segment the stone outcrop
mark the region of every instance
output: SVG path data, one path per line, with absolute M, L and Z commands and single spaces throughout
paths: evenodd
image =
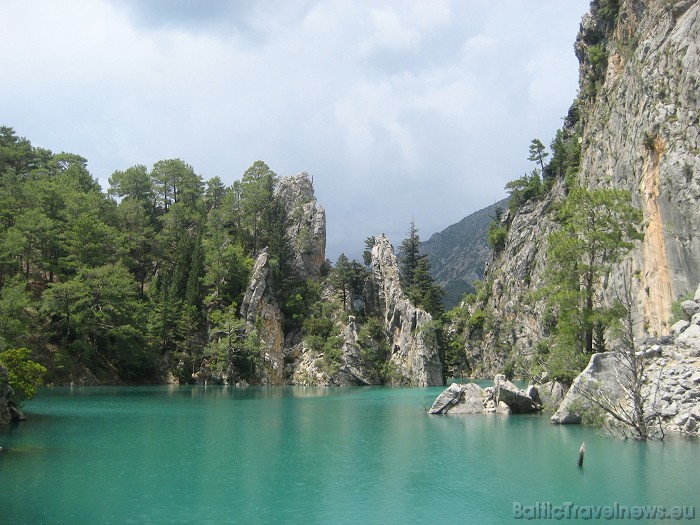
M 350 316 L 348 323 L 342 331 L 343 342 L 342 351 L 342 364 L 340 369 L 331 382 L 334 386 L 359 386 L 378 385 L 380 382 L 376 372 L 373 368 L 366 366 L 361 357 L 360 347 L 358 344 L 358 335 L 354 317 Z
M 595 8 L 584 18 L 576 46 L 581 68 L 581 90 L 590 95 L 582 97 L 581 111 L 585 114 L 582 148 L 581 181 L 588 187 L 612 186 L 629 190 L 644 213 L 644 240 L 632 254 L 633 270 L 638 272 L 639 325 L 645 327 L 648 335 L 658 336 L 667 332 L 672 302 L 689 291 L 700 279 L 700 238 L 696 233 L 700 227 L 700 180 L 697 176 L 700 166 L 700 127 L 698 123 L 700 78 L 697 73 L 700 69 L 700 4 L 657 0 L 622 1 L 615 21 L 607 19 Z M 591 70 L 594 66 L 589 50 L 594 46 L 604 46 L 608 59 L 594 91 Z
M 315 197 L 312 179 L 308 173 L 304 172 L 294 176 L 284 177 L 279 179 L 276 186 L 274 196 L 286 209 L 290 220 L 287 233 L 295 252 L 295 267 L 302 279 L 319 278 L 325 259 L 326 235 L 326 216 L 324 208 L 318 203 Z
M 534 412 L 541 410 L 537 388 L 531 385 L 527 392 L 520 389 L 501 375 L 497 375 L 494 379 L 494 386 L 482 388 L 475 383 L 460 384 L 454 382 L 438 396 L 429 410 L 430 414 L 472 414 L 483 413 L 519 414 Z
M 385 330 L 390 340 L 392 350 L 390 360 L 398 376 L 394 383 L 413 386 L 432 386 L 444 384 L 442 373 L 442 366 L 439 356 L 436 338 L 431 315 L 413 305 L 401 289 L 398 266 L 392 245 L 385 236 L 381 235 L 375 239 L 375 244 L 372 250 L 372 274 L 373 286 L 377 296 L 377 304 L 382 316 Z
M 262 369 L 258 371 L 264 384 L 282 384 L 284 380 L 284 344 L 283 317 L 279 306 L 268 292 L 268 280 L 270 272 L 267 250 L 263 250 L 258 256 L 255 263 L 252 275 L 241 306 L 241 316 L 245 319 L 249 330 L 257 329 L 262 344 L 261 355 L 263 364 Z
M 538 395 L 537 389 L 533 386 L 530 391 L 530 395 L 516 386 L 512 382 L 508 381 L 504 375 L 496 375 L 494 382 L 496 404 L 502 402 L 508 406 L 512 413 L 525 413 L 536 412 L 541 408 L 534 398 Z
M 268 252 L 265 248 L 257 257 L 249 283 L 240 310 L 241 315 L 246 321 L 249 330 L 256 330 L 262 343 L 261 356 L 262 366 L 256 371 L 262 384 L 284 384 L 295 374 L 294 367 L 305 370 L 306 383 L 313 377 L 311 384 L 324 384 L 324 378 L 320 370 L 316 370 L 314 357 L 303 351 L 303 345 L 297 341 L 286 341 L 281 308 L 270 289 L 270 264 Z M 325 211 L 315 198 L 312 179 L 306 172 L 293 176 L 279 178 L 275 187 L 274 198 L 287 212 L 289 220 L 287 234 L 294 252 L 294 267 L 301 279 L 318 279 L 325 261 L 326 231 Z
M 650 338 L 638 348 L 637 357 L 646 361 L 644 386 L 642 390 L 649 413 L 656 412 L 662 419 L 666 430 L 700 434 L 700 317 L 694 314 L 692 322 L 685 321 L 677 326 L 676 333 L 662 338 Z M 551 419 L 553 423 L 581 423 L 582 412 L 593 405 L 580 390 L 586 391 L 591 386 L 602 389 L 611 400 L 629 406 L 623 387 L 626 383 L 625 366 L 619 366 L 618 354 L 614 352 L 592 355 L 588 366 L 576 379 L 557 411 Z M 700 307 L 700 297 L 693 302 Z M 695 308 L 688 308 L 689 313 Z
M 550 212 L 554 203 L 564 198 L 564 184 L 558 181 L 547 196 L 541 200 L 526 203 L 515 215 L 508 213 L 502 219 L 504 225 L 508 225 L 509 233 L 507 244 L 487 265 L 485 282 L 489 285 L 489 299 L 483 310 L 489 311 L 498 322 L 494 323 L 494 329 L 484 333 L 482 338 L 467 342 L 465 350 L 472 373 L 478 377 L 492 376 L 502 370 L 508 355 L 496 349 L 504 347 L 512 349 L 511 354 L 527 359 L 538 341 L 546 330 L 545 306 L 543 301 L 532 301 L 531 294 L 543 286 L 547 247 L 543 240 L 558 226 Z
M 292 362 L 290 375 L 291 379 L 291 384 L 303 386 L 317 385 L 330 386 L 368 386 L 381 384 L 375 369 L 363 361 L 358 340 L 357 328 L 354 317 L 350 316 L 347 324 L 342 328 L 341 333 L 343 341 L 341 349 L 341 364 L 337 371 L 329 373 L 328 368 L 323 362 L 324 356 L 306 347 L 303 342 L 295 346 L 289 357 Z
M 605 395 L 614 403 L 624 396 L 622 385 L 626 379 L 619 375 L 624 373 L 624 368 L 619 366 L 619 355 L 613 352 L 593 354 L 587 367 L 578 375 L 558 409 L 550 419 L 553 423 L 564 424 L 581 423 L 583 412 L 594 407 L 586 396 L 587 392 L 593 393 L 595 388 L 600 388 Z
M 567 392 L 567 388 L 562 383 L 555 381 L 549 381 L 544 383 L 536 385 L 539 399 L 543 409 L 547 411 L 554 411 L 562 402 Z
M 8 371 L 4 366 L 0 365 L 0 426 L 8 424 L 12 422 L 21 421 L 25 420 L 25 417 L 19 406 L 15 393 L 9 382 L 9 375 Z

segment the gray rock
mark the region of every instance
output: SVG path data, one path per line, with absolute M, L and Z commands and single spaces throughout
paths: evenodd
M 539 394 L 538 388 L 537 386 L 533 384 L 529 384 L 525 390 L 525 394 L 529 397 L 536 403 L 539 405 L 543 404 L 542 403 Z
M 484 412 L 484 402 L 485 392 L 480 386 L 474 383 L 462 384 L 453 383 L 438 396 L 429 410 L 429 414 L 472 414 Z
M 303 279 L 316 278 L 320 276 L 322 267 L 325 261 L 326 235 L 326 216 L 324 208 L 318 203 L 315 197 L 312 179 L 308 173 L 304 172 L 293 176 L 283 177 L 278 180 L 275 190 L 275 199 L 283 205 L 287 211 L 290 219 L 287 229 L 287 234 L 295 255 L 295 265 L 299 274 Z
M 509 415 L 513 412 L 510 406 L 505 403 L 506 402 L 500 401 L 499 401 L 496 407 L 495 412 L 497 413 Z
M 554 424 L 565 424 L 580 423 L 582 419 L 582 411 L 592 408 L 592 403 L 586 398 L 586 394 L 594 393 L 596 389 L 600 389 L 614 401 L 619 399 L 625 394 L 620 382 L 624 382 L 623 368 L 618 366 L 620 356 L 615 352 L 593 354 L 588 365 L 576 378 L 556 412 L 549 420 Z
M 358 343 L 357 327 L 354 321 L 354 316 L 350 316 L 348 324 L 342 331 L 343 342 L 342 351 L 342 364 L 340 369 L 334 377 L 329 380 L 330 384 L 334 386 L 360 386 L 379 385 L 380 381 L 374 367 L 370 366 L 362 360 L 361 349 Z
M 700 311 L 700 305 L 698 302 L 691 300 L 686 300 L 681 303 L 681 307 L 686 315 L 689 317 L 691 317 Z
M 693 315 L 691 319 L 691 324 L 700 325 L 700 313 L 697 313 Z
M 443 384 L 442 368 L 432 316 L 428 313 L 412 304 L 401 288 L 398 265 L 392 245 L 385 236 L 381 235 L 375 239 L 375 244 L 372 250 L 372 278 L 376 292 L 376 301 L 384 320 L 384 328 L 391 341 L 392 350 L 390 360 L 398 373 L 398 377 L 393 383 L 408 386 L 433 386 Z
M 504 402 L 510 409 L 514 413 L 527 413 L 539 411 L 541 406 L 537 403 L 522 390 L 518 389 L 514 384 L 506 379 L 504 375 L 499 374 L 495 376 L 494 380 L 495 396 L 497 402 Z
M 452 414 L 471 414 L 484 413 L 484 408 L 485 392 L 480 386 L 474 383 L 463 384 L 462 394 L 458 403 L 450 408 L 449 413 Z
M 687 320 L 679 320 L 671 326 L 670 331 L 671 334 L 676 336 L 681 334 L 682 333 L 687 329 L 690 324 Z
M 696 431 L 698 427 L 697 422 L 694 417 L 690 416 L 686 421 L 684 425 L 684 430 L 687 432 L 694 432 Z
M 700 325 L 694 325 L 689 326 L 685 331 L 676 338 L 676 345 L 680 348 L 686 350 L 689 355 L 697 356 L 700 355 Z
M 13 422 L 26 420 L 25 416 L 19 407 L 18 401 L 14 391 L 8 382 L 9 374 L 7 370 L 4 366 L 0 365 L 0 427 Z
M 693 298 L 696 303 L 700 303 L 700 284 L 699 284 L 696 290 Z
M 463 385 L 455 383 L 452 383 L 449 387 L 442 392 L 436 399 L 429 410 L 429 414 L 444 414 L 448 412 L 451 407 L 459 402 L 463 392 Z
M 541 404 L 546 410 L 555 410 L 560 405 L 566 394 L 566 389 L 563 384 L 556 381 L 551 381 L 537 386 L 537 388 Z

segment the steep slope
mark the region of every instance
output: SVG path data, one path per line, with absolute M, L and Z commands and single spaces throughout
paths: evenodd
M 376 238 L 372 253 L 372 284 L 377 296 L 379 309 L 384 323 L 384 327 L 391 343 L 391 362 L 396 368 L 399 377 L 394 383 L 409 386 L 434 386 L 443 384 L 442 369 L 432 318 L 430 314 L 414 306 L 401 289 L 398 265 L 391 242 L 382 234 Z
M 471 214 L 460 221 L 431 236 L 427 241 L 421 243 L 420 247 L 421 253 L 427 254 L 431 265 L 431 273 L 435 280 L 445 289 L 446 293 L 444 300 L 445 308 L 449 309 L 458 304 L 465 294 L 474 292 L 474 282 L 483 278 L 486 264 L 491 256 L 487 240 L 488 228 L 498 208 L 505 210 L 507 206 L 507 198 L 492 205 Z
M 638 338 L 667 334 L 673 301 L 693 290 L 700 279 L 700 184 L 698 173 L 700 166 L 699 88 L 700 84 L 700 5 L 697 1 L 637 0 L 593 0 L 590 11 L 583 19 L 575 47 L 580 64 L 580 93 L 571 113 L 579 116 L 571 122 L 580 137 L 581 155 L 577 182 L 588 189 L 619 188 L 630 190 L 634 202 L 644 213 L 644 239 L 612 275 L 604 292 L 609 299 L 619 292 L 623 268 L 632 269 L 635 302 L 633 306 Z M 482 305 L 487 317 L 483 338 L 466 345 L 472 367 L 489 376 L 508 364 L 525 374 L 533 349 L 548 330 L 541 300 L 531 293 L 540 290 L 544 281 L 547 234 L 557 227 L 554 211 L 566 194 L 565 182 L 560 178 L 547 195 L 522 207 L 510 221 L 506 246 L 489 263 L 485 279 L 489 284 L 487 302 Z
M 634 269 L 641 274 L 638 287 L 641 319 L 651 335 L 667 332 L 673 299 L 693 290 L 700 277 L 700 209 L 698 205 L 700 198 L 700 129 L 699 125 L 700 61 L 700 3 L 691 1 L 646 0 L 622 2 L 616 18 L 605 17 L 599 5 L 594 3 L 591 12 L 584 17 L 576 47 L 581 66 L 581 91 L 590 92 L 592 63 L 590 50 L 595 46 L 605 46 L 608 58 L 601 85 L 594 95 L 583 99 L 585 114 L 583 133 L 581 179 L 588 187 L 607 185 L 629 189 L 644 213 L 646 226 L 644 242 L 633 256 Z

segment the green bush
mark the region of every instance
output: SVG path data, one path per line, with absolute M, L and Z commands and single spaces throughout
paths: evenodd
M 6 367 L 9 373 L 9 382 L 19 399 L 30 399 L 36 393 L 38 386 L 43 385 L 43 379 L 46 369 L 43 365 L 37 363 L 29 359 L 30 351 L 26 348 L 19 348 L 17 349 L 8 349 L 0 354 L 0 363 Z
M 507 228 L 495 220 L 490 223 L 488 231 L 488 238 L 487 238 L 489 247 L 495 252 L 500 252 L 505 246 L 508 234 Z

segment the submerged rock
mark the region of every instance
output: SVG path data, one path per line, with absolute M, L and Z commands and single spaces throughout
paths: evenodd
M 556 381 L 550 381 L 536 386 L 541 405 L 546 410 L 554 410 L 560 405 L 566 394 L 567 390 L 564 385 Z
M 495 395 L 497 403 L 502 402 L 506 404 L 512 413 L 529 413 L 538 411 L 542 407 L 524 391 L 520 389 L 510 381 L 508 381 L 504 375 L 500 374 L 494 378 Z M 536 388 L 533 392 L 537 393 Z
M 453 414 L 500 413 L 504 414 L 533 412 L 541 409 L 539 403 L 505 379 L 505 376 L 499 375 L 494 380 L 494 386 L 483 389 L 475 383 L 461 384 L 454 383 L 438 396 L 429 411 L 430 414 Z M 536 388 L 532 395 L 537 395 Z
M 583 412 L 594 407 L 587 396 L 599 389 L 604 394 L 614 403 L 625 394 L 622 385 L 625 380 L 623 367 L 617 366 L 619 361 L 619 354 L 615 352 L 593 354 L 588 365 L 577 377 L 556 412 L 550 417 L 551 423 L 562 424 L 575 424 L 581 422 Z

